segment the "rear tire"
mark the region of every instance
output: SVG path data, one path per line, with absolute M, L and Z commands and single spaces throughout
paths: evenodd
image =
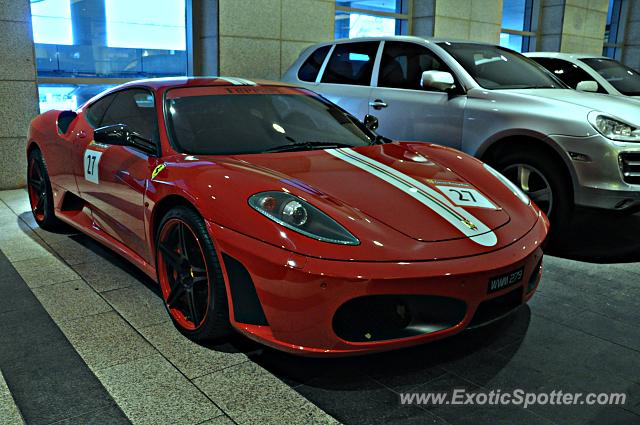
M 52 189 L 46 165 L 40 149 L 33 149 L 28 157 L 27 184 L 29 199 L 32 212 L 35 220 L 39 227 L 51 231 L 60 229 L 62 224 L 55 215 Z
M 158 277 L 165 305 L 175 326 L 186 336 L 195 341 L 204 341 L 221 339 L 227 337 L 231 330 L 228 308 L 226 288 L 217 255 L 204 221 L 196 211 L 186 206 L 179 206 L 170 210 L 162 219 L 156 237 L 156 265 Z
M 554 233 L 563 228 L 567 225 L 574 207 L 573 192 L 570 178 L 567 174 L 562 163 L 554 158 L 537 149 L 524 148 L 518 151 L 510 151 L 492 161 L 495 168 L 508 178 L 526 193 L 549 217 Z

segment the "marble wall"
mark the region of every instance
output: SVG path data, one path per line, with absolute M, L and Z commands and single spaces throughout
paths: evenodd
M 562 28 L 560 51 L 574 53 L 574 52 L 594 54 L 598 55 L 602 54 L 607 14 L 609 4 L 609 0 L 565 0 L 564 11 L 564 16 Z
M 558 51 L 572 53 L 602 54 L 607 13 L 609 4 L 608 0 L 545 0 L 542 17 L 541 38 L 537 51 Z
M 622 62 L 631 67 L 640 71 L 640 4 L 635 3 L 638 0 L 628 0 L 628 2 L 622 10 L 628 12 L 628 17 L 626 22 L 624 35 L 620 38 L 623 43 L 622 54 Z
M 413 34 L 419 36 L 458 39 L 467 39 L 492 43 L 498 43 L 501 28 L 502 14 L 502 0 L 414 0 L 413 13 Z
M 26 165 L 25 150 L 28 127 L 31 120 L 38 112 L 38 104 L 35 67 L 34 62 L 34 51 L 32 38 L 29 0 L 3 0 L 0 9 L 0 99 L 2 103 L 0 109 L 0 189 L 16 188 L 24 185 L 26 181 Z
M 303 49 L 312 44 L 333 39 L 335 16 L 335 0 L 218 0 L 219 60 L 219 75 L 277 80 L 297 58 Z

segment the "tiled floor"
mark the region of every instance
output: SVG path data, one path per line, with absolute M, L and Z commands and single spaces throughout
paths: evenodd
M 365 424 L 382 423 L 523 424 L 640 423 L 640 239 L 640 215 L 628 217 L 580 211 L 556 256 L 546 256 L 543 282 L 532 302 L 505 321 L 443 341 L 411 349 L 366 357 L 328 360 L 299 358 L 264 348 L 238 337 L 221 346 L 202 347 L 185 339 L 172 326 L 151 281 L 126 262 L 83 235 L 49 233 L 36 228 L 26 206 L 25 191 L 0 192 L 0 248 L 91 371 L 132 423 L 254 423 L 303 424 L 328 423 Z M 456 388 L 478 391 L 523 389 L 536 392 L 558 390 L 566 392 L 626 392 L 629 398 L 625 406 L 534 406 L 526 409 L 516 406 L 400 406 L 399 392 L 449 391 Z M 21 307 L 0 300 L 0 310 Z
M 125 261 L 88 238 L 71 232 L 64 235 L 47 232 L 37 228 L 29 211 L 25 190 L 0 192 L 0 249 L 90 370 L 133 424 L 214 424 L 291 423 L 338 423 L 336 421 L 272 374 L 249 360 L 245 353 L 231 345 L 210 349 L 192 343 L 180 335 L 171 323 L 151 281 Z M 0 304 L 0 308 L 12 309 L 18 314 L 20 306 L 5 299 Z M 66 423 L 85 423 L 90 419 L 85 416 L 69 416 Z M 91 419 L 102 425 L 107 418 L 98 414 Z M 12 350 L 1 346 L 0 350 Z
M 20 425 L 24 424 L 23 418 L 16 404 L 0 370 L 0 417 L 5 425 Z

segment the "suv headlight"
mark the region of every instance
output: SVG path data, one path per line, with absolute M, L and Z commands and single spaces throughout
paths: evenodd
M 485 169 L 495 176 L 499 180 L 508 188 L 526 205 L 530 205 L 531 202 L 529 197 L 515 184 L 510 180 L 502 174 L 487 164 L 483 163 Z
M 608 138 L 613 140 L 620 141 L 640 142 L 640 129 L 624 122 L 597 111 L 593 111 L 587 116 L 590 123 L 599 133 Z
M 304 200 L 288 193 L 274 191 L 270 192 L 263 192 L 252 195 L 248 200 L 249 206 L 273 221 L 287 228 L 314 239 L 325 242 L 346 245 L 359 245 L 360 241 L 341 225 L 324 213 Z

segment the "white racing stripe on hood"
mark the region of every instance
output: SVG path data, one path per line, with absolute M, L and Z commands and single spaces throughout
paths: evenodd
M 371 174 L 392 185 L 415 199 L 435 212 L 465 235 L 478 244 L 485 246 L 493 246 L 497 244 L 497 237 L 491 229 L 463 208 L 453 205 L 446 196 L 415 179 L 397 170 L 363 155 L 348 148 L 340 149 L 327 149 L 326 152 Z
M 234 85 L 248 85 L 253 86 L 258 85 L 254 82 L 249 80 L 239 78 L 225 77 L 220 77 L 220 79 L 224 80 Z

